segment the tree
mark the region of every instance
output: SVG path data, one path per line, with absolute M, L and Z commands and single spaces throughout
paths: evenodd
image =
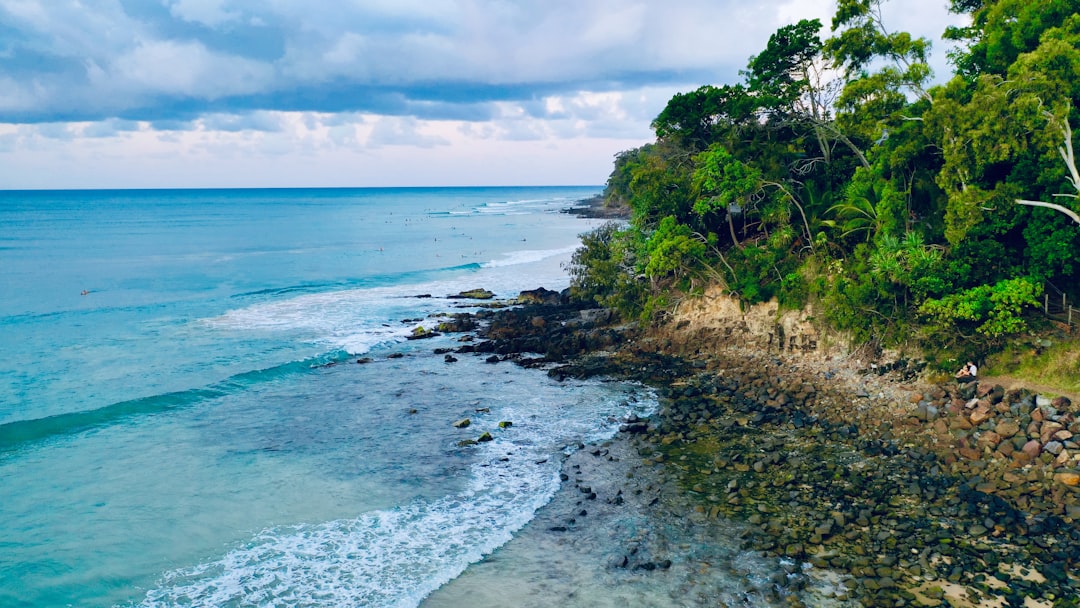
M 716 140 L 718 130 L 730 130 L 753 119 L 753 103 L 741 85 L 715 87 L 710 85 L 705 85 L 692 92 L 675 94 L 662 111 L 652 123 L 652 127 L 659 139 L 674 139 L 681 145 L 695 151 L 703 150 Z

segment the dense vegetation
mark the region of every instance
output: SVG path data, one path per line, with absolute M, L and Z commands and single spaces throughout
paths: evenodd
M 890 31 L 881 19 L 881 0 L 839 0 L 830 38 L 821 39 L 822 23 L 811 19 L 780 28 L 741 73 L 742 82 L 706 86 L 674 96 L 652 124 L 656 141 L 618 155 L 605 192 L 609 202 L 629 205 L 632 217 L 626 226 L 606 226 L 586 236 L 570 267 L 574 293 L 612 307 L 631 317 L 647 318 L 708 283 L 720 283 L 749 304 L 774 298 L 788 308 L 814 303 L 826 322 L 863 342 L 888 346 L 912 340 L 942 360 L 993 350 L 1024 331 L 1046 288 L 1080 299 L 1080 224 L 1060 210 L 1017 203 L 1018 199 L 1051 203 L 1076 211 L 1080 182 L 1072 155 L 1071 124 L 1076 124 L 1080 88 L 1080 0 L 951 0 L 951 11 L 970 15 L 971 26 L 946 30 L 943 37 L 958 42 L 949 59 L 956 73 L 943 85 L 930 87 L 929 41 Z

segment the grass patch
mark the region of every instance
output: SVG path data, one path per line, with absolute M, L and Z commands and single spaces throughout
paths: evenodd
M 1080 338 L 1064 338 L 1055 339 L 1037 339 L 1025 344 L 1014 343 L 1001 352 L 988 357 L 985 367 L 985 375 L 1005 375 L 1059 389 L 1064 392 L 1075 393 L 1080 392 Z

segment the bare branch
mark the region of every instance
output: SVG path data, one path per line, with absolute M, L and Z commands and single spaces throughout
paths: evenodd
M 1063 206 L 1057 204 L 1035 201 L 1016 199 L 1016 203 L 1023 205 L 1045 207 L 1059 211 L 1065 214 L 1078 224 L 1080 224 L 1080 215 L 1073 211 Z

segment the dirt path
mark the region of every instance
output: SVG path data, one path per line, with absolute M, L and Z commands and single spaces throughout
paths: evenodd
M 997 375 L 995 376 L 980 376 L 978 380 L 980 384 L 984 386 L 1000 384 L 1007 390 L 1019 388 L 1026 388 L 1030 391 L 1037 393 L 1055 396 L 1065 396 L 1075 403 L 1080 403 L 1080 393 L 1066 391 L 1046 385 L 1035 383 L 1010 376 L 1004 375 Z

